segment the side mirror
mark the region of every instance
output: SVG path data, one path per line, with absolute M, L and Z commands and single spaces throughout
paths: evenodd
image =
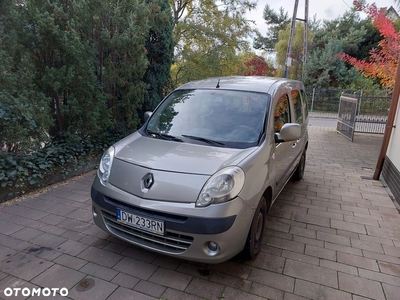
M 152 113 L 151 111 L 146 111 L 144 114 L 144 122 L 145 122 L 151 117 Z
M 282 127 L 279 133 L 275 133 L 275 142 L 279 143 L 280 142 L 284 142 L 296 140 L 300 138 L 301 134 L 301 127 L 299 124 L 295 123 L 287 123 L 282 126 Z

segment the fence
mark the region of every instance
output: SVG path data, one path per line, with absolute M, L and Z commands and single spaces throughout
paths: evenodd
M 386 91 L 378 90 L 354 90 L 332 89 L 320 89 L 314 88 L 306 91 L 308 95 L 308 99 L 310 114 L 313 117 L 338 118 L 341 94 L 345 94 L 350 97 L 357 99 L 357 102 L 355 114 L 355 132 L 376 133 L 384 133 L 388 112 L 390 105 L 391 98 Z

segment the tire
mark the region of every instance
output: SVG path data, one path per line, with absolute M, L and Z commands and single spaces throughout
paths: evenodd
M 267 202 L 264 197 L 262 197 L 258 206 L 255 212 L 246 242 L 246 244 L 242 252 L 243 259 L 252 259 L 256 257 L 262 248 L 265 223 L 266 219 L 267 211 Z
M 306 159 L 306 151 L 304 151 L 301 157 L 298 165 L 295 171 L 292 176 L 292 180 L 297 181 L 301 180 L 304 176 L 305 165 Z

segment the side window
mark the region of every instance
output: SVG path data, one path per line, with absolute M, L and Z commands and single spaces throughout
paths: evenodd
M 292 90 L 291 93 L 293 103 L 294 107 L 295 115 L 295 122 L 299 124 L 302 124 L 303 122 L 303 116 L 302 103 L 300 93 L 298 90 Z
M 283 125 L 290 122 L 289 101 L 289 100 L 287 95 L 283 95 L 279 100 L 276 106 L 274 113 L 274 126 L 275 132 L 279 132 Z
M 308 102 L 305 91 L 303 90 L 301 90 L 300 93 L 301 93 L 301 97 L 303 101 L 305 108 L 305 114 L 304 116 L 306 120 L 308 117 Z

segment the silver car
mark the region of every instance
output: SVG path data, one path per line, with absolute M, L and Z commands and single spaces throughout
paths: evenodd
M 168 95 L 154 111 L 145 113 L 145 124 L 137 131 L 111 146 L 103 155 L 91 192 L 93 203 L 93 216 L 95 224 L 107 232 L 137 246 L 160 253 L 189 260 L 207 263 L 217 263 L 227 260 L 240 253 L 250 259 L 258 254 L 262 246 L 266 215 L 274 201 L 290 178 L 299 180 L 303 177 L 308 143 L 306 98 L 302 82 L 279 78 L 255 77 L 226 77 L 203 80 L 185 84 Z

